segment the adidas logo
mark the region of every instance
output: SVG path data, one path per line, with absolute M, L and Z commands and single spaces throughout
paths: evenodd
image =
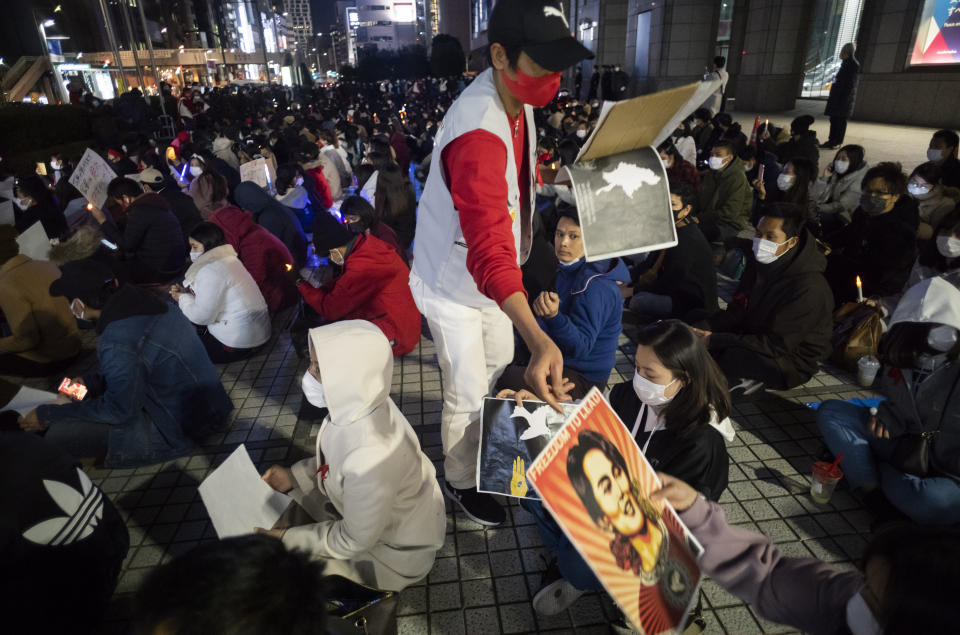
M 71 544 L 90 536 L 103 516 L 103 493 L 94 485 L 83 471 L 77 469 L 80 478 L 82 493 L 69 485 L 58 481 L 50 480 L 43 480 L 44 486 L 53 500 L 66 515 L 56 517 L 40 522 L 23 532 L 23 537 L 36 544 L 58 546 Z

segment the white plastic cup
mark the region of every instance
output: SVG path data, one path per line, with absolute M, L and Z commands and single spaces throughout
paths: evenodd
M 880 369 L 881 365 L 878 359 L 870 355 L 867 355 L 860 358 L 857 365 L 858 369 L 858 383 L 864 387 L 871 387 L 873 384 Z

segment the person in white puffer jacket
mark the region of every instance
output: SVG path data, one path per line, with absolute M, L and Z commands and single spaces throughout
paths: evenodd
M 271 323 L 267 304 L 256 283 L 239 259 L 233 247 L 227 243 L 221 228 L 213 223 L 205 222 L 199 224 L 191 231 L 189 239 L 192 264 L 186 272 L 183 285 L 174 285 L 169 293 L 186 317 L 195 325 L 205 327 L 200 335 L 211 361 L 215 363 L 228 363 L 248 358 L 270 339 Z
M 311 363 L 302 381 L 304 396 L 314 406 L 330 410 L 317 433 L 316 455 L 287 468 L 276 464 L 268 469 L 262 479 L 277 491 L 288 492 L 299 505 L 290 507 L 273 528 L 256 528 L 257 533 L 266 533 L 281 539 L 286 547 L 305 551 L 314 559 L 325 561 L 325 575 L 339 575 L 370 587 L 397 592 L 424 578 L 432 568 L 437 552 L 445 542 L 446 524 L 445 504 L 432 463 L 422 450 L 414 430 L 390 397 L 394 360 L 389 341 L 378 327 L 364 320 L 347 320 L 312 329 L 309 334 Z

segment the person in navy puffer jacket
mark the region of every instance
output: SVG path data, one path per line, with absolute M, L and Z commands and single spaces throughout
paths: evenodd
M 570 394 L 573 399 L 582 399 L 594 385 L 604 390 L 615 360 L 618 341 L 622 328 L 622 313 L 623 301 L 619 287 L 631 279 L 625 264 L 618 258 L 586 263 L 577 209 L 572 207 L 558 209 L 558 221 L 554 239 L 555 250 L 559 262 L 554 291 L 544 291 L 532 302 L 532 309 L 541 327 L 560 348 L 564 359 L 564 377 L 574 384 Z M 523 387 L 523 366 L 511 366 L 504 373 L 497 385 L 501 388 L 517 389 Z

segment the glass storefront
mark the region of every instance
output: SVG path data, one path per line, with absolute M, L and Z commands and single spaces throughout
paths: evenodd
M 804 66 L 804 77 L 799 97 L 812 98 L 827 97 L 841 62 L 839 55 L 841 48 L 847 43 L 856 41 L 864 0 L 816 0 L 811 31 Z

